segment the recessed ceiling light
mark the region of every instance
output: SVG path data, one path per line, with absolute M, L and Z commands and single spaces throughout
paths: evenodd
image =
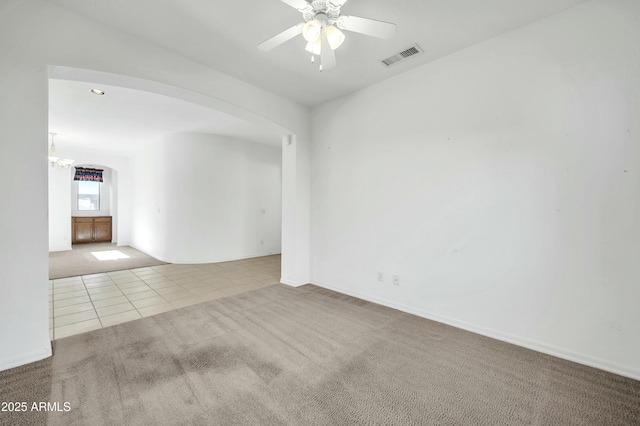
M 97 89 L 91 89 L 90 91 L 95 94 L 98 95 L 105 95 L 105 92 L 101 90 Z

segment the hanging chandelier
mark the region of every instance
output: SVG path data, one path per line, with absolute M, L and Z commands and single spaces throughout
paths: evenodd
M 63 170 L 65 169 L 69 169 L 74 162 L 74 160 L 70 159 L 62 159 L 57 156 L 56 147 L 55 149 L 54 137 L 58 134 L 50 132 L 49 133 L 51 136 L 51 144 L 49 148 L 48 156 L 48 160 L 52 167 L 56 167 Z

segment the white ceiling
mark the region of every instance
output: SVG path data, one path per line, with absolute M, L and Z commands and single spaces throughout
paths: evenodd
M 301 13 L 279 0 L 91 0 L 46 0 L 51 3 L 182 55 L 237 78 L 311 107 L 344 95 L 426 63 L 588 1 L 583 0 L 349 0 L 342 8 L 342 13 L 397 23 L 397 34 L 389 41 L 346 32 L 346 42 L 336 51 L 337 65 L 334 69 L 320 73 L 304 49 L 304 40 L 299 36 L 268 52 L 258 51 L 257 44 L 302 21 Z M 96 125 L 96 116 L 87 112 L 88 123 L 60 122 L 74 107 L 62 103 L 87 102 L 72 97 L 72 86 L 59 88 L 62 99 L 58 100 L 52 95 L 52 127 L 60 126 L 61 138 L 63 129 L 78 135 Z M 384 67 L 379 61 L 411 47 L 416 42 L 426 53 L 389 68 Z M 124 133 L 130 130 L 132 135 L 144 131 L 143 125 L 129 115 L 120 123 L 116 123 L 116 111 L 109 111 L 110 127 Z M 156 133 L 188 124 L 188 117 L 183 116 L 174 123 L 165 123 L 150 111 L 138 112 L 138 116 L 148 124 L 156 122 Z M 212 112 L 220 122 L 207 130 L 204 121 L 192 123 L 198 131 L 215 131 L 234 125 L 230 117 Z M 196 106 L 187 107 L 182 102 L 173 105 L 179 112 Z M 120 93 L 132 103 L 132 96 L 142 93 Z M 120 109 L 117 100 L 108 100 L 109 104 Z M 165 100 L 162 104 L 168 111 L 170 102 Z M 256 128 L 242 131 L 252 133 Z M 79 93 L 86 96 L 84 87 Z
M 210 133 L 277 146 L 281 143 L 279 136 L 269 133 L 255 125 L 216 110 L 178 99 L 148 92 L 107 85 L 95 85 L 84 82 L 49 79 L 49 131 L 57 133 L 55 146 L 97 151 L 106 151 L 116 154 L 128 156 L 136 152 L 146 144 L 158 139 L 165 135 L 185 132 Z M 105 95 L 96 95 L 90 92 L 94 87 L 104 91 Z

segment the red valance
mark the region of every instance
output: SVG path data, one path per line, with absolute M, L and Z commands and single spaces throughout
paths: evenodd
M 87 168 L 79 167 L 75 167 L 74 181 L 84 181 L 103 182 L 103 170 L 99 169 Z

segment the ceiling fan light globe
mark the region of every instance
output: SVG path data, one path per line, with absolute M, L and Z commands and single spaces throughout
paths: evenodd
M 321 40 L 319 39 L 315 42 L 307 42 L 305 49 L 308 52 L 314 55 L 320 55 L 321 53 Z
M 345 39 L 345 34 L 335 26 L 331 25 L 326 28 L 325 33 L 327 37 L 327 40 L 332 50 L 336 50 L 337 48 L 341 46 Z
M 322 25 L 320 21 L 316 19 L 307 22 L 304 26 L 302 30 L 302 34 L 306 41 L 313 43 L 319 40 L 322 32 Z

